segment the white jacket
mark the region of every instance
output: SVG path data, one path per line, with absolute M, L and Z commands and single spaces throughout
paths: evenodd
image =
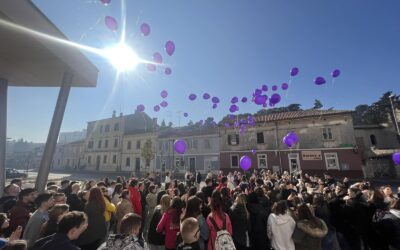
M 268 219 L 267 230 L 268 236 L 271 242 L 271 246 L 276 250 L 295 250 L 295 246 L 292 239 L 292 235 L 295 229 L 296 224 L 293 218 L 287 213 L 283 215 L 276 215 L 271 213 Z

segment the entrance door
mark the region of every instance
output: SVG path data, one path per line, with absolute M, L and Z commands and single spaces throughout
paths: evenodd
M 194 173 L 195 172 L 195 168 L 196 158 L 192 157 L 190 158 L 189 159 L 189 168 L 190 172 Z
M 136 158 L 135 161 L 135 170 L 136 172 L 140 172 L 140 158 Z
M 100 166 L 101 158 L 101 156 L 97 156 L 96 161 L 96 170 L 99 170 Z
M 299 154 L 297 153 L 290 153 L 289 155 L 288 153 L 289 165 L 290 173 L 292 173 L 296 172 L 300 170 L 300 165 Z

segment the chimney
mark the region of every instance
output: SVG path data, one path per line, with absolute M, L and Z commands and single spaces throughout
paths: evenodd
M 112 118 L 115 118 L 116 116 L 116 111 L 114 110 L 112 114 Z

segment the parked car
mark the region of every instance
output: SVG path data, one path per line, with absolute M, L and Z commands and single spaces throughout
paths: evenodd
M 20 172 L 16 169 L 6 168 L 6 179 L 17 178 L 27 178 L 27 174 Z

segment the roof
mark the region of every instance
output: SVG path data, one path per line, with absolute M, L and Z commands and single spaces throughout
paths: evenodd
M 388 124 L 386 123 L 382 123 L 380 124 L 366 124 L 358 125 L 354 125 L 354 129 L 381 129 L 388 128 Z
M 346 110 L 316 110 L 312 109 L 310 110 L 294 111 L 288 112 L 274 113 L 266 115 L 256 116 L 254 116 L 254 121 L 257 122 L 269 122 L 285 120 L 290 120 L 294 119 L 307 118 L 325 116 L 329 116 L 343 114 L 350 114 L 354 111 Z
M 10 86 L 61 87 L 64 72 L 72 73 L 73 76 L 71 84 L 72 87 L 95 87 L 97 83 L 98 70 L 76 47 L 68 46 L 62 43 L 53 41 L 56 39 L 45 39 L 46 35 L 57 39 L 69 41 L 67 37 L 36 7 L 31 0 L 0 0 L 0 77 L 8 80 Z
M 400 149 L 371 149 L 370 152 L 367 153 L 368 157 L 372 157 L 387 156 L 391 156 L 393 153 L 400 152 Z
M 218 130 L 217 128 L 197 127 L 192 127 L 186 126 L 188 127 L 176 128 L 167 128 L 163 130 L 160 130 L 158 138 L 167 138 L 176 137 L 174 138 L 191 137 L 196 136 L 207 135 L 218 134 Z

